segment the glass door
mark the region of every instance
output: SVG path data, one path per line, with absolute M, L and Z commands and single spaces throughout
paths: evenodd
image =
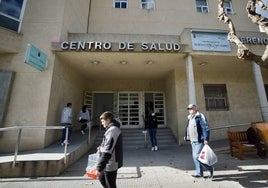
M 137 92 L 119 92 L 118 95 L 118 114 L 120 119 L 122 123 L 122 127 L 135 128 L 139 127 L 139 105 L 140 107 L 139 98 L 139 93 Z

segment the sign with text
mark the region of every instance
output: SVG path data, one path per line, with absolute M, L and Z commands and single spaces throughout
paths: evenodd
M 204 51 L 223 52 L 230 52 L 231 50 L 230 44 L 227 38 L 227 33 L 203 31 L 192 31 L 191 33 L 192 49 L 198 51 Z
M 30 65 L 41 71 L 44 71 L 46 69 L 47 65 L 47 55 L 39 49 L 33 45 L 32 44 L 28 44 L 25 58 L 25 63 Z
M 153 43 L 155 42 L 150 43 L 144 42 L 140 43 L 128 42 L 120 42 L 118 43 L 106 42 L 86 41 L 65 41 L 61 42 L 60 47 L 62 50 L 66 50 L 85 51 L 122 51 L 120 52 L 127 51 L 138 51 L 159 52 L 177 52 L 181 50 L 181 47 L 179 43 Z

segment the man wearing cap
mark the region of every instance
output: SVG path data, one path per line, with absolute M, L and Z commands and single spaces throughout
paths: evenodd
M 214 170 L 212 166 L 209 166 L 198 161 L 198 158 L 201 151 L 204 145 L 204 144 L 208 144 L 209 138 L 209 127 L 206 120 L 205 116 L 197 110 L 197 106 L 194 104 L 189 104 L 187 108 L 188 112 L 189 110 L 188 121 L 186 127 L 186 133 L 184 139 L 191 142 L 192 150 L 192 154 L 193 160 L 195 167 L 196 173 L 192 176 L 196 178 L 204 177 L 203 176 L 203 167 L 207 169 L 208 173 L 208 178 L 212 178 L 213 176 L 213 172 Z

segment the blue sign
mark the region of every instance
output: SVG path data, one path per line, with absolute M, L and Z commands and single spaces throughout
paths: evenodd
M 25 62 L 26 63 L 32 66 L 41 71 L 44 71 L 46 69 L 47 65 L 47 55 L 39 49 L 33 45 L 32 44 L 28 44 L 27 47 Z

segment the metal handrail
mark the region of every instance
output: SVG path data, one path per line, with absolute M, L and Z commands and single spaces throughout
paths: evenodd
M 17 136 L 16 144 L 15 147 L 14 158 L 12 166 L 14 168 L 16 164 L 18 154 L 19 146 L 21 139 L 21 135 L 22 129 L 61 129 L 65 129 L 66 127 L 66 140 L 68 140 L 68 137 L 69 127 L 74 127 L 71 125 L 67 125 L 69 126 L 14 126 L 10 127 L 0 128 L 0 132 L 16 130 L 18 131 Z M 218 127 L 210 128 L 210 130 L 228 129 L 241 126 L 249 125 L 252 123 L 244 123 L 240 124 L 236 124 L 223 126 Z M 65 144 L 64 151 L 64 164 L 68 163 L 67 162 L 67 149 L 68 143 L 66 142 L 63 143 Z M 88 141 L 90 145 L 90 137 L 91 127 L 93 126 L 89 126 L 89 130 Z M 145 139 L 146 141 L 146 136 Z
M 227 128 L 228 129 L 241 126 L 251 125 L 251 123 L 244 123 L 240 124 L 236 124 L 223 126 L 210 128 L 210 130 L 214 130 L 225 129 Z
M 15 147 L 14 158 L 12 166 L 14 168 L 16 164 L 18 154 L 19 146 L 21 139 L 21 135 L 22 129 L 56 129 L 65 129 L 66 127 L 66 140 L 68 140 L 68 136 L 69 128 L 73 126 L 71 125 L 67 125 L 69 126 L 14 126 L 10 127 L 0 128 L 0 132 L 16 130 L 18 131 L 17 136 L 16 144 Z M 68 163 L 67 162 L 67 147 L 68 143 L 66 142 L 63 143 L 65 144 L 64 151 L 64 164 Z M 90 130 L 89 132 L 89 137 L 90 135 Z M 89 138 L 90 140 L 90 137 Z

